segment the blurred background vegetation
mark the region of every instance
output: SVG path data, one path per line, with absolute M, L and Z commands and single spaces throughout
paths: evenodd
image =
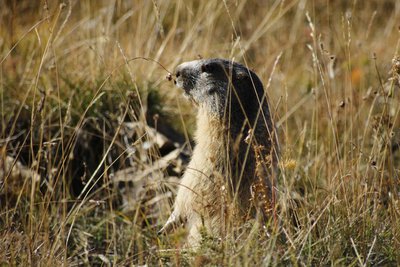
M 306 265 L 397 265 L 400 261 L 400 205 L 399 201 L 400 147 L 399 97 L 400 73 L 400 2 L 394 0 L 348 1 L 310 0 L 184 1 L 178 0 L 154 1 L 94 1 L 86 0 L 56 1 L 0 0 L 0 264 L 5 265 L 145 265 Z M 157 231 L 168 216 L 177 182 L 190 156 L 195 110 L 166 77 L 178 63 L 199 58 L 222 57 L 243 63 L 259 75 L 268 93 L 282 148 L 280 183 L 283 203 L 296 202 L 296 224 L 282 203 L 282 229 L 266 233 L 261 225 L 245 225 L 219 242 L 207 238 L 198 252 L 181 251 L 183 229 L 178 229 L 170 236 L 157 236 Z

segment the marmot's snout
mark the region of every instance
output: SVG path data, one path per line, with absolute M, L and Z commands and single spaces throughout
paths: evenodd
M 175 71 L 176 81 L 175 83 L 177 87 L 184 89 L 184 90 L 187 94 L 191 93 L 189 92 L 194 89 L 196 84 L 196 81 L 200 73 L 201 65 L 201 60 L 195 60 L 197 61 L 192 61 L 183 63 L 178 66 L 177 67 Z

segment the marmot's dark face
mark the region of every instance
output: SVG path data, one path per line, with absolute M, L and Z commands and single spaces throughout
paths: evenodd
M 196 104 L 204 106 L 212 113 L 221 117 L 225 115 L 228 110 L 231 115 L 234 114 L 236 120 L 243 120 L 245 116 L 251 120 L 251 117 L 255 117 L 264 93 L 261 81 L 254 73 L 242 65 L 234 62 L 222 59 L 202 59 L 183 63 L 176 68 L 176 85 L 184 90 L 186 96 L 193 100 Z

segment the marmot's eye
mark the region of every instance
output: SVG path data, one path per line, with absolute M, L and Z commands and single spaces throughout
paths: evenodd
M 205 63 L 201 65 L 201 71 L 203 72 L 210 73 L 214 73 L 218 70 L 216 69 L 221 67 L 218 63 L 210 62 L 209 63 Z
M 201 72 L 205 72 L 209 73 L 213 70 L 210 69 L 212 69 L 211 64 L 205 63 L 206 64 L 202 64 L 201 67 Z

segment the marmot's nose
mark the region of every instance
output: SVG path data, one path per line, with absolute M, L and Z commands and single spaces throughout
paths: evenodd
M 179 76 L 181 76 L 181 72 L 178 70 L 177 70 L 175 75 L 177 79 Z

